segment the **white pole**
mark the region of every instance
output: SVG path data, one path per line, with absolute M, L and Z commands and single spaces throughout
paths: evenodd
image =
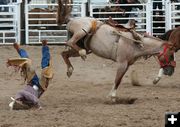
M 152 9 L 152 2 L 153 1 L 149 0 L 148 1 L 146 4 L 146 32 L 151 33 L 152 33 L 152 12 L 153 14 Z
M 17 0 L 16 11 L 17 9 L 17 34 L 18 32 L 17 36 L 17 40 L 18 44 L 20 44 L 21 38 L 21 24 L 20 20 L 21 22 L 20 17 L 21 19 L 20 14 L 21 6 L 22 0 Z
M 16 31 L 15 35 L 16 39 L 15 37 L 16 42 L 20 43 L 19 42 L 19 19 L 20 15 L 19 17 L 18 5 L 17 4 L 12 7 L 14 8 L 13 11 L 15 13 L 13 17 L 14 17 L 15 20 L 13 24 L 14 26 L 14 30 Z
M 25 6 L 25 36 L 26 44 L 29 44 L 29 26 L 28 19 L 29 21 L 28 14 L 28 8 L 29 6 L 27 0 L 25 0 L 24 4 L 25 4 L 24 8 Z
M 171 14 L 171 4 L 170 0 L 166 0 L 165 5 L 166 10 L 165 11 L 165 17 L 166 27 L 166 31 L 170 30 L 171 28 L 172 30 L 172 24 L 171 26 L 172 21 Z
M 39 35 L 38 33 L 39 37 L 38 35 L 39 38 L 39 42 L 38 40 L 39 44 L 41 41 L 41 30 L 39 30 Z
M 93 17 L 93 3 L 89 3 L 90 5 L 90 17 Z
M 86 3 L 84 2 L 85 3 L 81 3 L 81 17 L 85 17 L 86 15 Z
M 3 32 L 3 44 L 5 44 L 5 38 L 6 40 L 5 33 L 5 32 Z

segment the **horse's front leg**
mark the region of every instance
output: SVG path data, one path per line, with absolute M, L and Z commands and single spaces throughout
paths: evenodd
M 77 51 L 73 49 L 71 49 L 67 51 L 63 51 L 61 54 L 65 63 L 66 63 L 67 67 L 67 75 L 69 78 L 72 74 L 74 69 L 69 59 L 69 57 L 78 57 L 79 55 Z
M 163 74 L 163 68 L 160 68 L 159 71 L 158 76 L 153 80 L 153 84 L 157 84 L 161 78 Z
M 86 58 L 86 50 L 79 47 L 76 43 L 86 35 L 86 34 L 82 29 L 81 31 L 75 32 L 74 33 L 72 37 L 72 38 L 69 39 L 66 44 L 77 51 L 83 60 L 87 59 Z
M 113 85 L 111 92 L 110 90 L 109 96 L 111 97 L 112 101 L 116 101 L 116 92 L 118 87 L 121 82 L 122 79 L 128 68 L 128 66 L 127 62 L 122 62 L 124 63 L 120 63 L 119 67 L 118 67 L 116 75 L 115 82 L 114 87 Z

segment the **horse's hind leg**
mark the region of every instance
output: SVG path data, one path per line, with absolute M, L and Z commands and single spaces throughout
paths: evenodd
M 124 63 L 120 63 L 119 67 L 116 74 L 115 83 L 109 95 L 114 102 L 116 98 L 116 92 L 118 87 L 121 82 L 122 79 L 128 68 L 128 66 L 127 62 L 122 62 Z
M 86 34 L 83 30 L 79 30 L 81 31 L 74 32 L 73 36 L 68 40 L 66 44 L 76 50 L 83 59 L 87 58 L 86 57 L 86 50 L 79 47 L 76 43 L 86 35 Z
M 71 76 L 74 69 L 69 59 L 69 57 L 78 57 L 79 55 L 77 51 L 72 49 L 71 49 L 67 51 L 63 51 L 61 54 L 63 58 L 65 63 L 66 63 L 67 67 L 67 76 L 70 77 Z

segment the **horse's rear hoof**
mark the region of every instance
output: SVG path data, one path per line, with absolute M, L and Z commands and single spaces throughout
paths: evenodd
M 74 68 L 72 66 L 68 68 L 67 72 L 67 76 L 70 78 L 73 72 Z
M 80 51 L 79 49 L 79 54 L 83 60 L 85 60 L 87 56 L 86 55 L 86 50 L 82 49 Z
M 72 74 L 71 72 L 67 72 L 67 76 L 70 78 Z
M 85 56 L 81 56 L 81 57 L 85 62 L 86 57 L 87 58 L 86 54 Z

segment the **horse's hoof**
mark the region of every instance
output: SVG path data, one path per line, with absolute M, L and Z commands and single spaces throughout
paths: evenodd
M 81 56 L 81 57 L 85 62 L 86 57 L 87 58 L 86 54 L 85 56 Z
M 72 74 L 73 73 L 67 72 L 68 79 L 69 78 L 70 78 Z
M 82 49 L 80 51 L 79 49 L 79 54 L 84 61 L 86 58 L 86 50 Z
M 159 82 L 160 78 L 158 77 L 153 80 L 153 84 L 157 84 Z
M 70 67 L 69 69 L 68 67 L 67 76 L 70 78 L 74 69 L 72 68 L 74 67 Z

